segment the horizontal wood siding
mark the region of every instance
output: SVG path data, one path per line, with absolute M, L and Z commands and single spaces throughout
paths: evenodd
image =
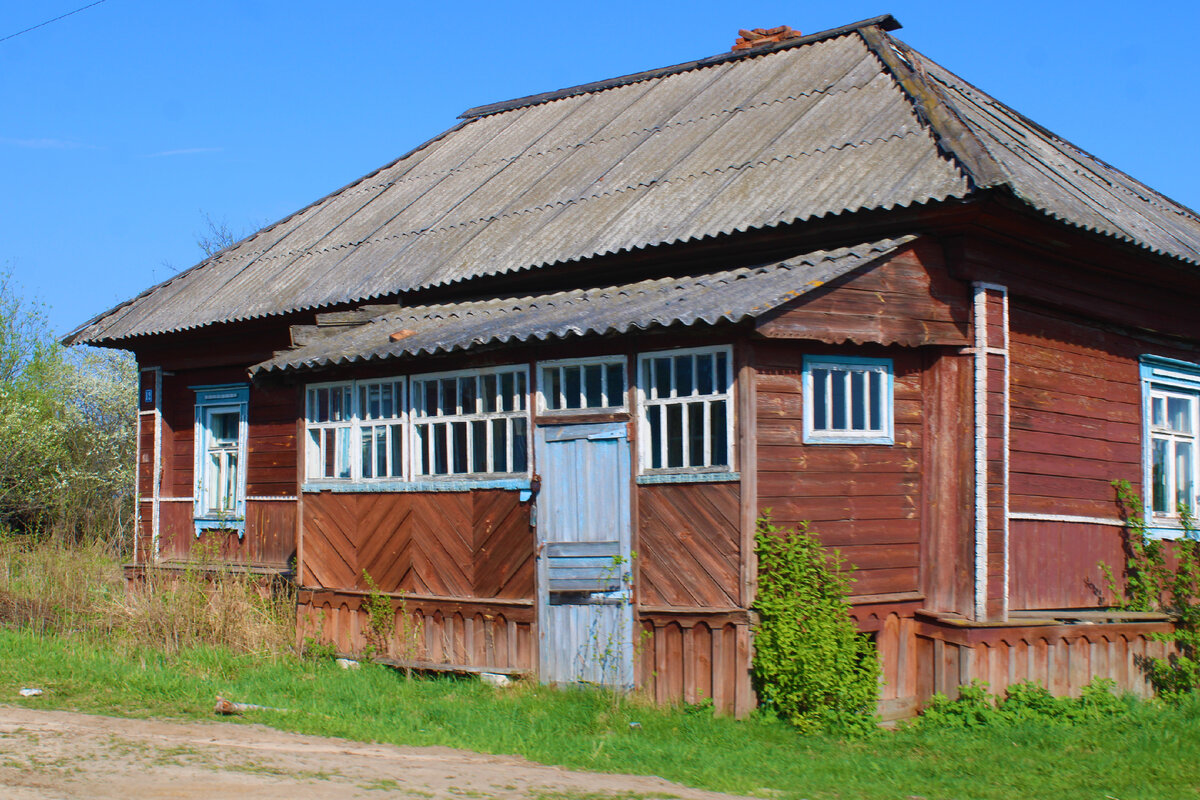
M 527 504 L 520 503 L 516 491 L 482 490 L 467 492 L 405 493 L 306 493 L 303 505 L 304 566 L 303 585 L 329 589 L 366 590 L 365 571 L 382 591 L 454 597 L 534 598 L 534 542 Z
M 757 345 L 758 505 L 762 514 L 769 510 L 776 524 L 792 526 L 807 520 L 828 546 L 837 548 L 855 569 L 853 593 L 859 595 L 917 592 L 921 525 L 922 397 L 922 356 L 915 349 L 835 348 L 822 344 Z M 803 444 L 802 356 L 806 354 L 850 354 L 894 359 L 895 445 Z
M 914 346 L 933 344 L 967 345 L 969 306 L 965 285 L 947 275 L 940 247 L 933 242 L 920 242 L 883 263 L 843 276 L 760 318 L 756 325 L 761 334 L 770 338 L 791 338 L 833 343 L 872 343 Z
M 637 504 L 639 521 L 636 547 L 639 580 L 636 597 L 642 605 L 726 609 L 739 606 L 740 526 L 740 486 L 737 482 L 639 486 Z
M 1071 515 L 1116 520 L 1121 514 L 1111 482 L 1119 477 L 1141 487 L 1141 397 L 1138 356 L 1156 350 L 1146 343 L 1014 301 L 1011 310 L 1011 390 L 1010 512 L 1017 514 Z M 1010 607 L 1016 609 L 1089 607 L 1110 602 L 1098 564 L 1103 561 L 1119 571 L 1124 559 L 1121 550 L 1123 532 L 1120 527 L 1066 522 L 1014 520 L 1010 521 Z
M 195 533 L 191 502 L 163 502 L 160 511 L 160 555 L 162 559 L 179 561 L 218 557 L 227 563 L 250 566 L 287 567 L 295 551 L 296 502 L 292 501 L 248 501 L 245 532 L 241 537 L 234 531 L 203 531 L 198 538 Z
M 390 600 L 392 616 L 386 639 L 374 654 L 381 657 L 448 669 L 462 667 L 536 673 L 536 625 L 532 602 L 521 604 L 498 604 L 412 596 L 391 596 Z M 366 633 L 372 628 L 362 593 L 322 591 L 300 591 L 297 610 L 297 637 L 302 644 L 307 639 L 333 645 L 341 653 L 364 654 L 372 643 Z

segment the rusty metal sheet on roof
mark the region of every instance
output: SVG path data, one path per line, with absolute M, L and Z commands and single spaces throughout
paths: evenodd
M 828 214 L 962 196 L 969 186 L 957 167 L 941 155 L 902 94 L 858 36 L 851 33 L 797 47 L 664 74 L 648 80 L 475 117 L 426 146 L 165 283 L 80 329 L 76 341 L 107 341 L 377 298 L 399 292 L 640 248 L 779 224 Z
M 674 325 L 714 324 L 755 318 L 838 277 L 877 262 L 914 239 L 908 236 L 829 251 L 817 251 L 769 264 L 692 276 L 654 279 L 617 286 L 425 306 L 377 306 L 332 315 L 338 324 L 312 326 L 299 332 L 300 345 L 252 368 L 252 373 L 312 369 L 364 361 L 391 359 L 462 350 L 488 345 L 615 333 Z M 392 335 L 403 332 L 402 338 L 392 342 Z

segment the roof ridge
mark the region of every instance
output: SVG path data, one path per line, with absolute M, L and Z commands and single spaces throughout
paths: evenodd
M 909 99 L 919 119 L 928 125 L 939 148 L 956 163 L 975 189 L 1006 187 L 1012 190 L 1012 179 L 1001 163 L 966 123 L 957 107 L 925 72 L 919 59 L 912 57 L 914 51 L 902 42 L 888 35 L 880 27 L 868 26 L 857 31 L 868 47 L 879 59 Z
M 596 92 L 688 71 L 718 65 L 732 61 L 756 57 L 852 33 L 864 27 L 876 26 L 883 30 L 896 30 L 903 26 L 889 13 L 868 19 L 801 37 L 740 51 L 729 51 L 692 61 L 630 74 L 479 106 L 468 109 L 458 116 L 461 120 L 490 115 L 526 106 L 541 104 L 576 95 Z

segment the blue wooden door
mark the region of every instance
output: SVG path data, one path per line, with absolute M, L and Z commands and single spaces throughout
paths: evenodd
M 630 504 L 630 451 L 625 423 L 603 423 L 539 427 L 535 440 L 537 468 L 542 480 L 537 502 L 539 660 L 541 681 L 551 683 L 587 683 L 622 688 L 633 687 L 633 617 L 631 601 Z

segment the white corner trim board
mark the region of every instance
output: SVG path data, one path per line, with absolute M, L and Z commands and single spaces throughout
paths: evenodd
M 974 606 L 977 620 L 987 618 L 988 552 L 989 548 L 987 443 L 989 438 L 987 377 L 989 356 L 994 355 L 1003 358 L 1003 412 L 1001 420 L 1002 457 L 1002 529 L 1003 573 L 1002 614 L 1007 616 L 1009 589 L 1009 453 L 1010 375 L 1009 352 L 1009 315 L 1007 286 L 977 281 L 973 284 L 974 364 L 974 390 L 975 564 Z M 1002 316 L 1002 334 L 1000 342 L 989 342 L 988 323 L 988 291 L 999 294 Z

